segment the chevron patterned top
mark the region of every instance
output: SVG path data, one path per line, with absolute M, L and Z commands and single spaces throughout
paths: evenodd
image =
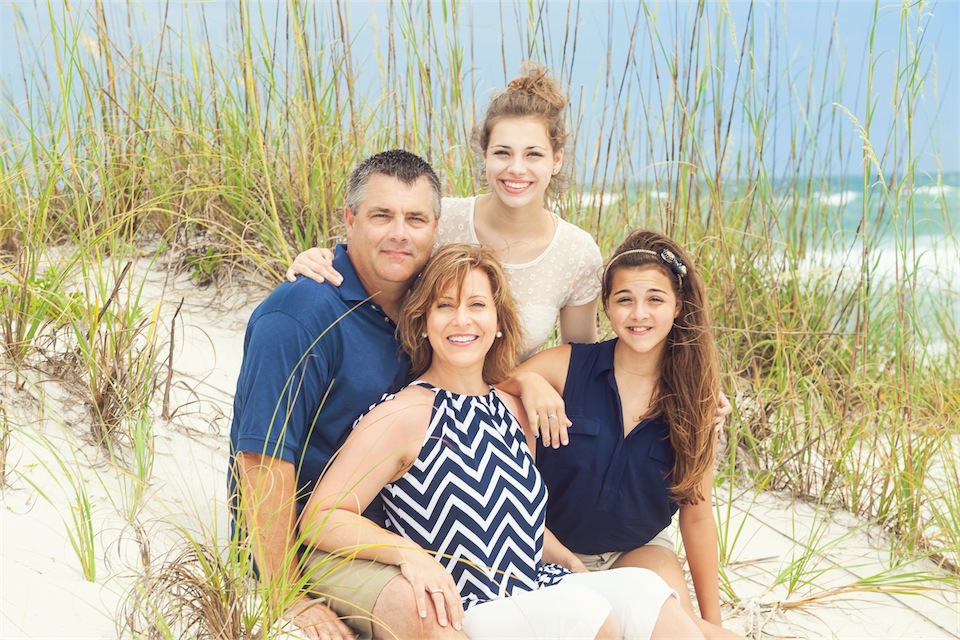
M 542 565 L 547 491 L 526 444 L 521 427 L 493 389 L 485 396 L 466 396 L 439 389 L 421 381 L 410 383 L 435 392 L 432 417 L 418 458 L 406 474 L 381 490 L 387 516 L 387 528 L 434 552 L 437 560 L 450 572 L 457 584 L 465 609 L 473 605 L 558 582 L 568 572 L 559 565 Z

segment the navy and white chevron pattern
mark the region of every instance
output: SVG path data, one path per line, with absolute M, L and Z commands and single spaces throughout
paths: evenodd
M 520 426 L 493 390 L 486 396 L 463 396 L 416 382 L 436 393 L 432 418 L 418 459 L 404 477 L 382 489 L 388 528 L 428 549 L 453 575 L 466 608 L 474 604 L 537 588 L 539 583 L 555 583 L 560 577 L 542 575 L 541 561 L 544 533 L 547 490 L 527 448 Z

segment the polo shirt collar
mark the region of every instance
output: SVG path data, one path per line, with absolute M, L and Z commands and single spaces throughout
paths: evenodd
M 333 268 L 340 273 L 343 278 L 342 283 L 339 288 L 340 295 L 343 300 L 348 302 L 359 303 L 364 301 L 370 298 L 370 294 L 366 291 L 347 253 L 347 245 L 342 243 L 336 246 L 334 251 Z

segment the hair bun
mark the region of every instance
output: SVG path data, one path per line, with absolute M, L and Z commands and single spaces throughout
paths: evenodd
M 567 98 L 561 90 L 559 84 L 551 77 L 548 69 L 544 65 L 533 62 L 525 62 L 522 66 L 522 75 L 509 82 L 506 91 L 511 92 L 517 92 L 529 94 L 543 100 L 551 107 L 559 111 L 565 108 L 567 104 Z

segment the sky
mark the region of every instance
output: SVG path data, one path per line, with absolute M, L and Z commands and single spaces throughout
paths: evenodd
M 866 109 L 866 57 L 871 29 L 875 28 L 875 83 L 873 90 L 875 131 L 885 131 L 897 106 L 893 101 L 892 70 L 905 35 L 900 24 L 901 4 L 879 2 L 874 25 L 874 3 L 854 0 L 827 2 L 788 0 L 784 2 L 707 2 L 705 10 L 711 22 L 727 11 L 732 28 L 727 55 L 735 56 L 748 16 L 752 10 L 754 51 L 763 54 L 765 42 L 775 42 L 777 75 L 773 84 L 818 88 L 825 68 L 826 83 L 836 94 L 821 98 L 829 103 L 837 102 L 862 120 Z M 470 79 L 481 100 L 518 73 L 521 60 L 534 57 L 559 66 L 572 95 L 594 95 L 598 90 L 612 100 L 617 84 L 598 87 L 598 74 L 606 60 L 612 70 L 621 69 L 628 57 L 644 54 L 631 48 L 630 31 L 638 15 L 642 27 L 648 19 L 634 2 L 594 1 L 544 2 L 540 16 L 554 41 L 538 40 L 533 56 L 519 25 L 525 24 L 527 2 L 514 3 L 473 0 L 460 3 L 458 30 L 464 44 L 472 51 Z M 921 172 L 960 172 L 960 52 L 960 1 L 941 0 L 927 4 L 908 30 L 923 51 L 921 72 L 928 74 L 914 128 Z M 0 93 L 5 101 L 23 102 L 24 90 L 16 23 L 19 18 L 21 40 L 41 50 L 25 55 L 29 65 L 42 58 L 49 37 L 42 28 L 48 7 L 24 0 L 0 2 Z M 385 46 L 381 30 L 388 5 L 351 0 L 347 5 L 355 48 Z M 655 16 L 663 46 L 669 50 L 675 29 L 688 34 L 691 20 L 687 4 L 670 2 L 649 2 L 644 7 Z M 783 160 L 804 109 L 785 90 L 776 112 L 785 114 L 770 131 L 770 144 Z M 165 2 L 139 2 L 139 7 L 154 19 L 145 21 L 146 38 L 163 15 L 176 27 L 202 4 Z M 223 33 L 225 42 L 238 37 L 235 2 L 204 2 L 201 7 L 217 33 Z M 853 121 L 841 128 L 850 139 L 845 157 L 828 158 L 833 173 L 850 173 L 862 168 Z M 577 44 L 574 58 L 561 59 L 562 40 L 569 13 L 575 14 Z M 647 90 L 656 82 L 653 65 L 638 64 L 630 83 L 634 90 Z M 76 0 L 70 4 L 75 15 L 90 10 L 94 3 Z M 264 0 L 265 16 L 281 14 L 283 5 Z M 437 16 L 450 1 L 432 4 Z M 770 61 L 761 59 L 755 65 L 761 70 Z M 790 167 L 778 166 L 775 171 L 784 172 Z M 830 42 L 835 23 L 837 38 Z M 732 57 L 725 68 L 734 69 Z M 832 61 L 824 64 L 829 49 Z M 374 67 L 374 52 L 367 63 Z M 936 75 L 929 73 L 935 63 Z

